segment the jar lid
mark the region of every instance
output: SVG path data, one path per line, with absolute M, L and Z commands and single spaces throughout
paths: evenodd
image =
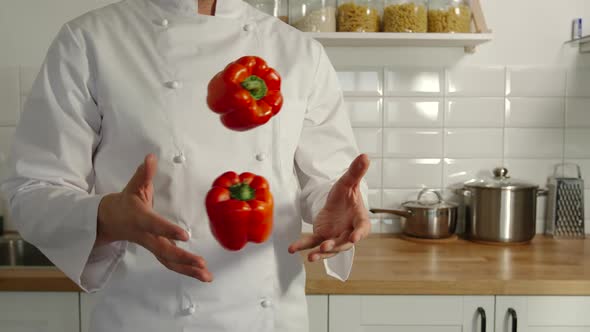
M 538 188 L 538 185 L 525 181 L 511 178 L 508 174 L 508 169 L 501 167 L 503 168 L 496 168 L 492 171 L 494 176 L 487 179 L 477 179 L 471 180 L 465 183 L 465 187 L 476 188 L 495 188 L 511 190 L 528 189 L 534 189 Z
M 440 192 L 432 189 L 422 189 L 418 195 L 417 200 L 411 201 L 407 201 L 401 204 L 404 208 L 447 208 L 457 207 L 458 205 L 454 203 L 444 201 L 441 196 Z M 432 193 L 435 195 L 435 199 L 431 199 L 425 198 L 425 194 Z

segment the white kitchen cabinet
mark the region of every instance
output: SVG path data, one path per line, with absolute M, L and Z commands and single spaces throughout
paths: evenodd
M 81 327 L 80 332 L 89 332 L 89 324 L 92 311 L 98 299 L 99 294 L 80 293 L 80 309 Z
M 79 295 L 75 292 L 0 292 L 0 331 L 13 332 L 78 332 L 80 323 L 79 312 Z
M 496 332 L 513 332 L 513 316 L 516 315 L 517 320 L 515 326 L 518 332 L 590 332 L 590 297 L 574 296 L 496 296 Z M 509 313 L 510 308 L 514 310 L 513 314 Z
M 328 295 L 308 295 L 307 299 L 310 328 L 309 332 L 328 332 Z M 92 311 L 97 300 L 98 294 L 93 294 L 81 293 L 80 296 L 81 332 L 88 332 L 89 322 Z
M 308 312 L 309 320 L 310 327 L 309 332 L 328 332 L 328 295 L 307 295 Z
M 482 332 L 482 318 L 478 311 L 480 307 L 486 316 L 486 332 L 492 332 L 493 328 L 494 296 L 390 296 L 373 295 L 369 296 L 329 296 L 329 332 L 388 332 L 392 331 L 409 332 Z

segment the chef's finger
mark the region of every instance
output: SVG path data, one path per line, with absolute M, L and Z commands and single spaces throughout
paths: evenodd
M 355 224 L 354 229 L 349 238 L 350 242 L 355 243 L 365 238 L 369 235 L 371 228 L 371 224 L 368 218 L 363 218 L 363 219 Z
M 139 226 L 142 231 L 148 232 L 154 235 L 158 236 L 162 236 L 171 239 L 175 240 L 188 241 L 189 237 L 186 231 L 181 227 L 170 222 L 156 213 L 152 211 L 148 211 L 143 214 L 139 219 Z
M 294 253 L 299 251 L 313 248 L 319 245 L 323 241 L 322 237 L 316 234 L 307 234 L 302 236 L 297 240 L 290 245 L 288 249 L 290 253 Z
M 199 268 L 194 266 L 181 264 L 176 263 L 164 260 L 165 259 L 158 258 L 158 261 L 170 270 L 187 276 L 192 277 L 204 282 L 211 282 L 213 279 L 212 273 L 205 268 Z
M 206 264 L 205 260 L 201 257 L 184 250 L 171 243 L 166 239 L 162 237 L 157 237 L 150 234 L 145 234 L 140 244 L 153 253 L 157 257 L 174 263 L 192 265 L 196 267 L 205 268 Z
M 343 251 L 346 251 L 352 248 L 353 243 L 349 242 L 350 241 L 342 240 L 348 238 L 348 234 L 344 234 L 336 239 L 327 240 L 319 246 L 315 248 L 308 253 L 308 258 L 311 262 L 313 257 L 316 255 L 327 254 L 336 254 Z M 329 241 L 333 241 L 333 245 L 325 247 L 323 246 Z
M 349 241 L 350 233 L 348 232 L 343 232 L 339 237 L 332 239 L 327 240 L 322 243 L 319 247 L 317 251 L 321 253 L 336 253 L 350 249 L 352 247 L 353 243 Z
M 308 260 L 311 262 L 315 262 L 320 260 L 329 258 L 333 257 L 338 254 L 336 253 L 316 253 L 312 255 L 308 255 Z
M 355 158 L 347 171 L 339 180 L 339 182 L 349 187 L 353 187 L 359 184 L 362 179 L 367 172 L 368 171 L 370 162 L 368 156 L 365 154 L 361 154 Z
M 139 166 L 123 191 L 132 192 L 136 192 L 150 184 L 157 171 L 157 160 L 154 154 L 148 154 L 145 158 L 143 163 Z

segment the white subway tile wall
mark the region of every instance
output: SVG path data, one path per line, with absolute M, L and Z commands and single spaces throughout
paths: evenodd
M 386 158 L 383 162 L 383 188 L 395 188 L 406 189 L 427 187 L 429 188 L 440 187 L 441 183 L 442 165 L 442 159 L 438 158 L 408 159 L 404 158 L 390 159 Z
M 590 128 L 590 98 L 566 98 L 566 113 L 565 120 L 567 128 Z
M 430 127 L 439 128 L 442 126 L 443 112 L 443 98 L 430 98 L 426 97 L 410 98 L 398 97 L 400 98 L 385 98 L 384 107 L 384 126 L 389 127 Z
M 505 76 L 506 68 L 497 66 L 482 66 L 478 67 L 457 67 L 446 70 L 446 91 L 448 96 L 458 96 L 495 97 L 504 96 L 506 83 Z
M 563 158 L 563 153 L 564 129 L 525 128 L 505 128 L 505 146 L 504 153 L 506 158 Z
M 507 71 L 506 91 L 508 96 L 515 97 L 560 97 L 564 96 L 566 84 L 566 69 L 561 67 L 549 67 L 551 66 L 539 67 L 528 66 L 526 67 L 509 67 Z
M 590 68 L 565 68 L 553 66 L 522 66 L 518 67 L 486 66 L 444 68 L 411 67 L 347 67 L 340 74 L 355 133 L 360 139 L 361 150 L 371 156 L 373 168 L 367 176 L 370 189 L 371 207 L 400 208 L 404 201 L 415 199 L 419 191 L 425 187 L 442 189 L 445 199 L 461 200 L 457 189 L 466 181 L 476 178 L 489 177 L 493 168 L 505 166 L 512 177 L 546 187 L 548 177 L 552 175 L 554 166 L 562 162 L 578 163 L 586 180 L 586 223 L 590 224 L 590 92 Z M 373 231 L 400 232 L 400 217 L 385 214 L 371 215 Z M 546 200 L 539 197 L 537 211 L 537 232 L 544 232 Z M 355 77 L 364 77 L 362 83 L 351 82 Z
M 378 96 L 382 95 L 383 89 L 383 68 L 365 68 L 361 69 L 345 69 L 343 68 L 338 71 L 338 78 L 343 92 L 348 96 Z
M 442 96 L 444 91 L 444 68 L 404 67 L 387 68 L 385 72 L 385 92 L 387 96 Z
M 563 128 L 565 120 L 565 100 L 563 97 L 559 98 L 515 98 L 506 99 L 506 127 L 522 127 L 545 128 Z
M 590 158 L 590 128 L 575 128 L 571 129 L 567 128 L 565 136 L 565 158 Z
M 576 68 L 567 72 L 567 82 L 566 95 L 569 97 L 590 97 L 590 68 Z
M 353 128 L 354 135 L 357 143 L 360 150 L 367 154 L 371 157 L 377 157 L 382 156 L 382 133 L 383 129 L 379 128 Z
M 419 158 L 429 158 L 442 157 L 442 131 L 439 129 L 433 129 L 429 128 L 425 129 L 397 128 L 384 128 L 383 155 L 388 157 Z
M 456 97 L 447 98 L 444 119 L 445 127 L 488 128 L 502 128 L 504 125 L 504 119 L 505 99 L 500 97 L 496 98 L 489 98 L 485 97 L 479 98 Z
M 445 157 L 456 158 L 502 158 L 503 145 L 502 128 L 459 128 L 457 129 L 450 129 L 446 131 L 444 141 Z
M 346 97 L 345 104 L 349 114 L 352 126 L 359 128 L 360 127 L 381 127 L 383 121 L 382 116 L 382 102 L 380 98 L 349 97 Z
M 365 177 L 367 183 L 370 188 L 381 188 L 383 182 L 382 179 L 382 167 L 383 159 L 378 158 L 371 159 L 370 167 Z

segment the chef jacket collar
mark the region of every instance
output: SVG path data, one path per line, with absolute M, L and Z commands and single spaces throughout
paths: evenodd
M 197 0 L 151 0 L 160 7 L 176 15 L 183 16 L 198 16 Z M 217 0 L 215 12 L 215 16 L 226 18 L 235 18 L 239 17 L 245 5 L 242 0 Z

